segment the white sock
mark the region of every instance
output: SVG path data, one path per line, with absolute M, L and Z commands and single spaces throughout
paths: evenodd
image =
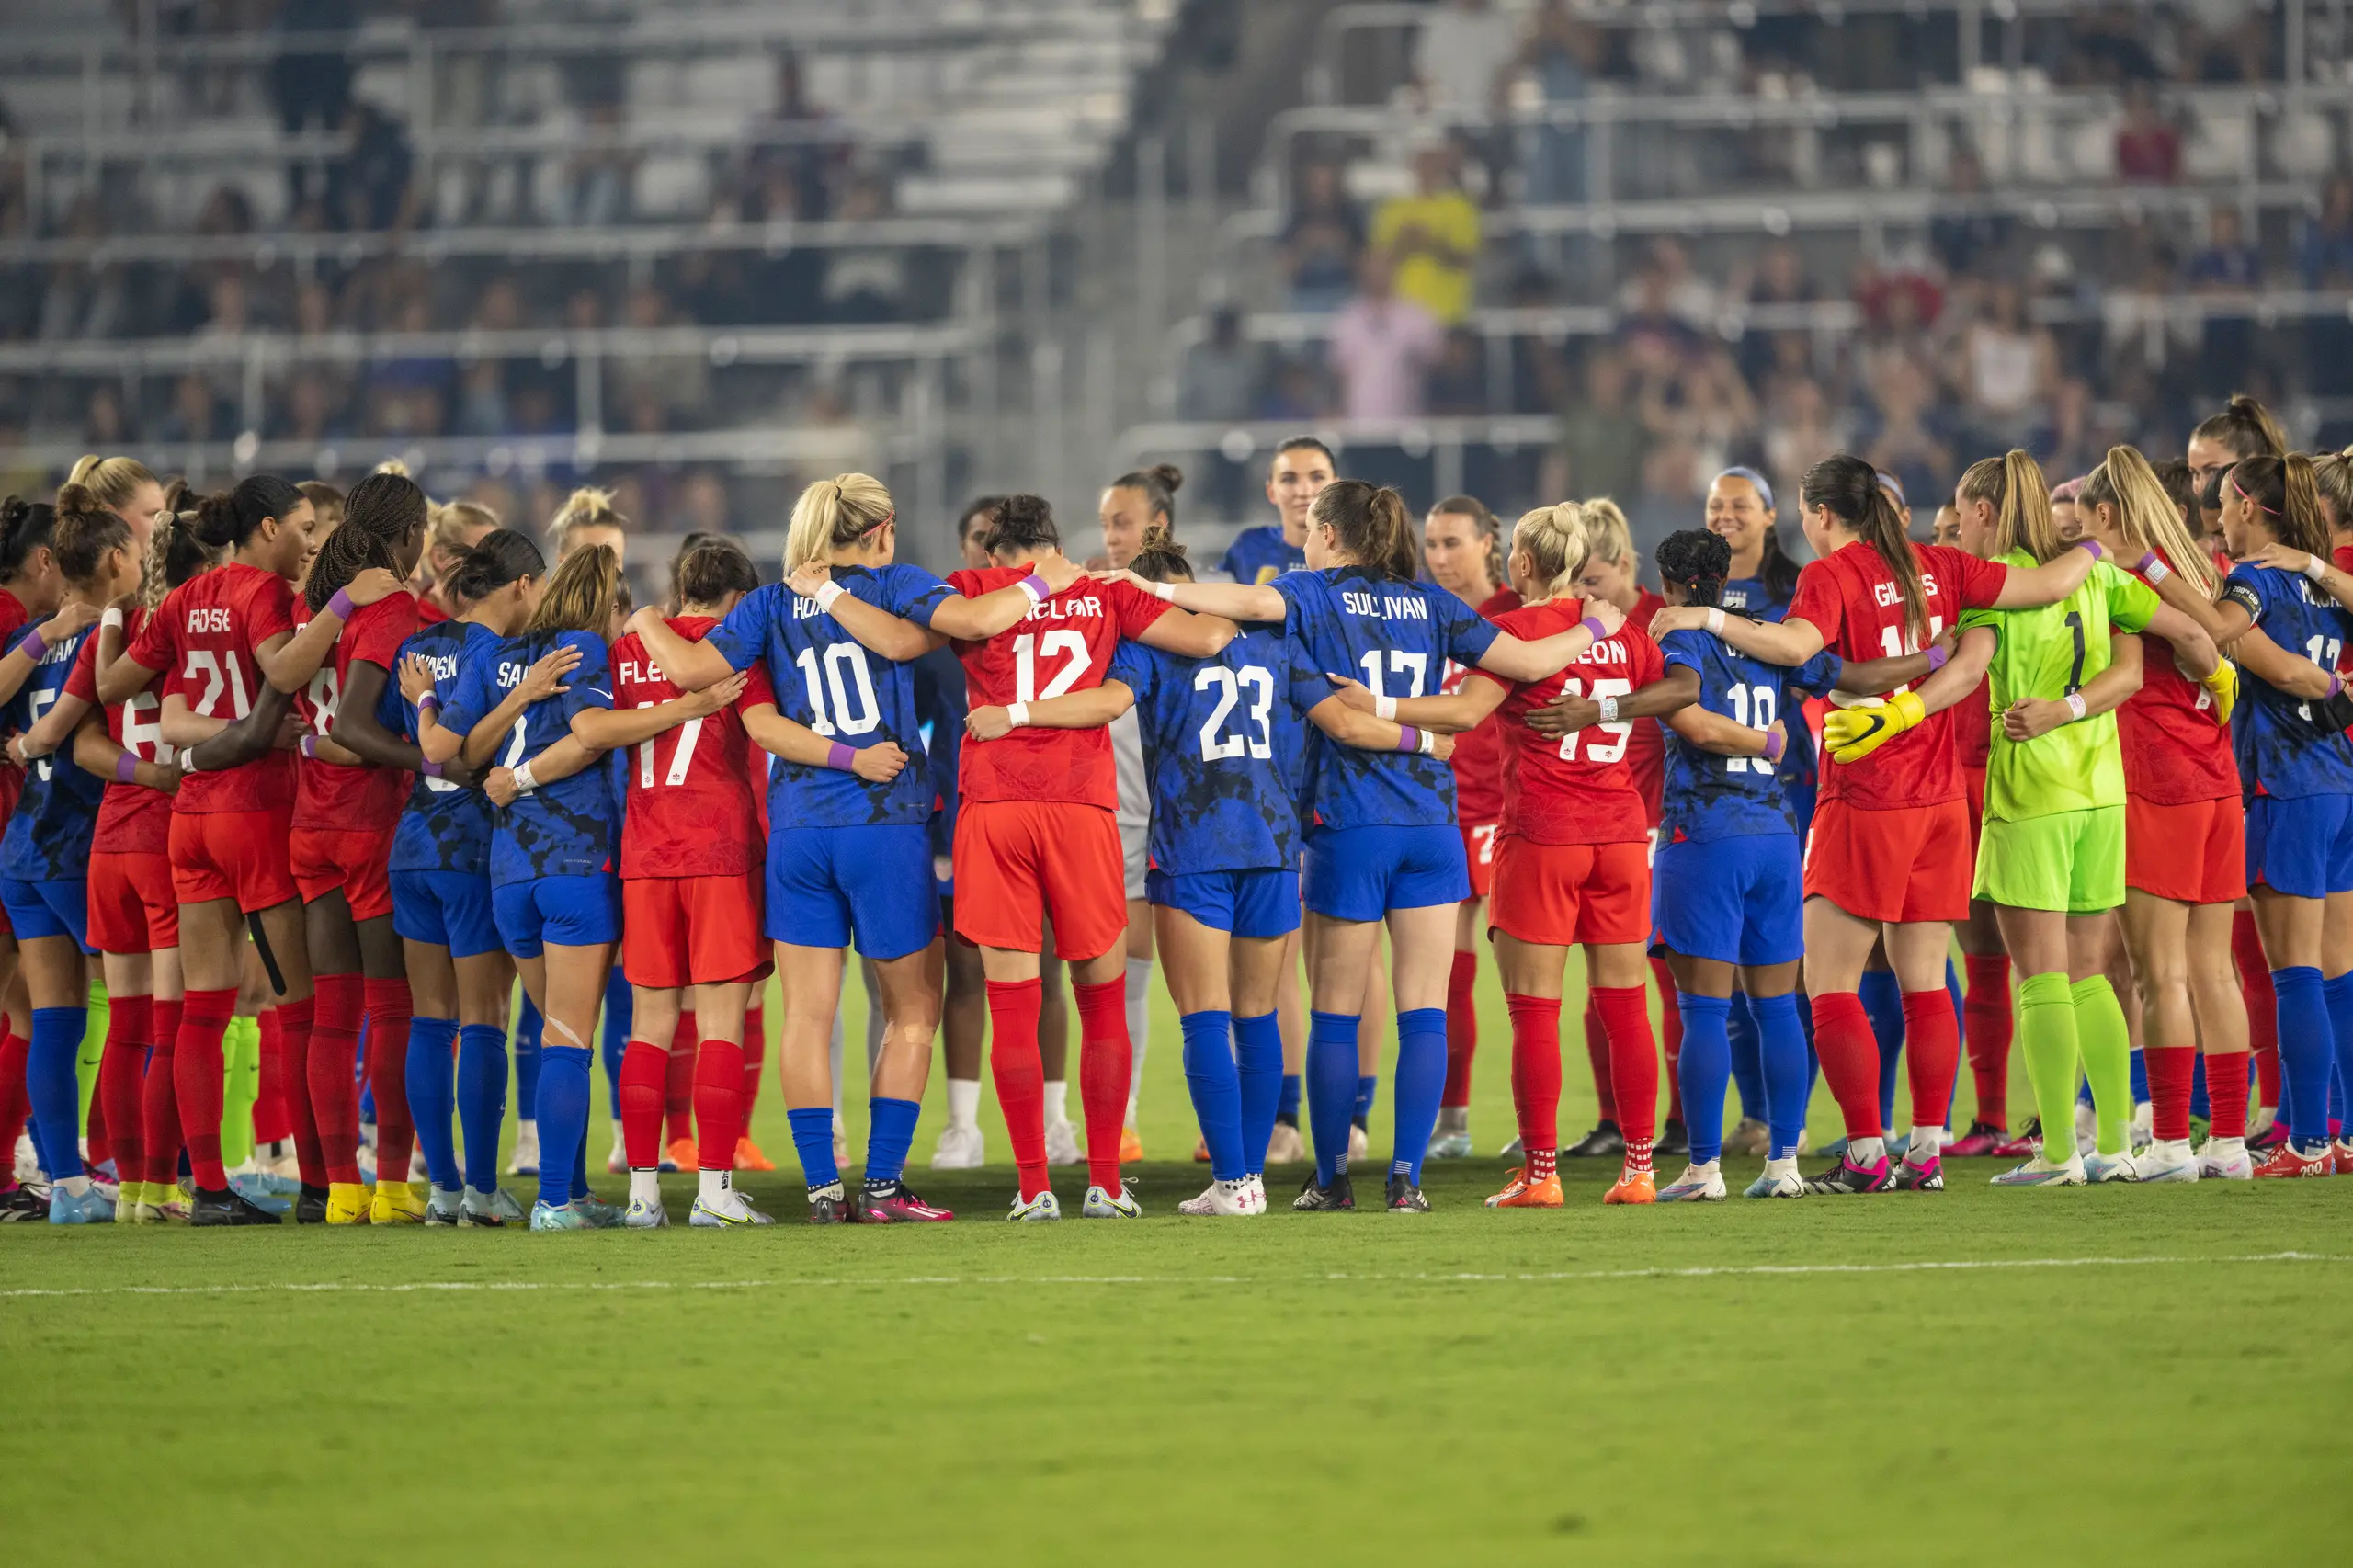
M 960 1129 L 976 1128 L 977 1109 L 981 1085 L 978 1080 L 961 1080 L 950 1077 L 946 1082 L 949 1122 L 950 1127 Z
M 1066 1080 L 1046 1080 L 1043 1084 L 1043 1119 L 1046 1125 L 1067 1121 L 1066 1104 L 1068 1084 Z
M 1849 1142 L 1847 1159 L 1856 1166 L 1867 1166 L 1883 1158 L 1885 1154 L 1885 1142 L 1882 1137 L 1854 1138 Z
M 633 1203 L 642 1201 L 658 1205 L 660 1201 L 658 1170 L 631 1168 L 630 1172 L 630 1199 Z
M 733 1199 L 732 1171 L 703 1169 L 699 1172 L 699 1196 L 707 1207 L 717 1206 Z
M 1907 1162 L 1917 1166 L 1925 1166 L 1930 1160 L 1938 1156 L 1947 1131 L 1941 1127 L 1928 1127 L 1914 1126 L 1910 1131 L 1910 1142 L 1905 1157 Z
M 535 1119 L 530 1118 L 519 1118 L 517 1124 L 518 1140 L 527 1138 L 536 1142 L 537 1134 Z
M 77 1199 L 86 1195 L 90 1189 L 91 1183 L 86 1174 L 80 1176 L 62 1178 L 55 1184 L 57 1187 L 70 1196 Z
M 1133 1126 L 1149 1042 L 1150 987 L 1154 960 L 1129 958 L 1125 964 L 1125 1008 L 1132 1054 L 1131 1091 L 1127 1109 L 1127 1123 Z
M 1798 1175 L 1796 1155 L 1779 1158 L 1768 1158 L 1766 1163 L 1765 1173 L 1768 1177 L 1793 1176 Z

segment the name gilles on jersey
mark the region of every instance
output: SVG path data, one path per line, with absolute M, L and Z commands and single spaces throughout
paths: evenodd
M 1893 580 L 1873 585 L 1873 593 L 1876 605 L 1882 608 L 1895 608 L 1904 602 L 1901 586 Z M 1924 570 L 1921 574 L 1923 597 L 1932 597 L 1938 596 L 1939 591 L 1936 579 L 1932 573 Z

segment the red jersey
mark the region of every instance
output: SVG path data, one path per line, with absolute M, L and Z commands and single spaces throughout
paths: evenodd
M 2142 632 L 2143 683 L 2118 711 L 2119 738 L 2129 794 L 2157 805 L 2177 805 L 2239 797 L 2242 786 L 2227 725 L 2216 722 L 2213 699 L 2201 685 L 2178 670 L 2171 643 L 2154 633 Z
M 1656 718 L 1639 718 L 1631 721 L 1628 758 L 1636 789 L 1644 802 L 1646 824 L 1654 827 L 1662 821 L 1665 775 L 1665 746 L 1663 727 Z M 1627 616 L 1627 623 L 1642 631 L 1648 641 L 1648 629 L 1654 615 L 1665 608 L 1664 598 L 1645 588 L 1640 591 L 1637 606 Z
M 451 619 L 449 613 L 429 597 L 413 596 L 415 599 L 416 619 L 420 626 L 442 623 Z
M 1925 637 L 1915 637 L 1906 628 L 1903 597 L 1893 574 L 1870 545 L 1858 540 L 1802 569 L 1785 620 L 1805 620 L 1820 631 L 1828 649 L 1847 660 L 1864 661 L 1919 652 L 1967 608 L 1992 607 L 2006 580 L 2007 567 L 1949 547 L 1912 545 L 1923 583 L 1927 624 Z M 1855 764 L 1824 763 L 1821 800 L 1839 799 L 1861 810 L 1909 809 L 1963 798 L 1952 710 L 1945 710 Z
M 1548 705 L 1563 692 L 1594 698 L 1622 697 L 1664 677 L 1661 652 L 1643 628 L 1631 619 L 1620 631 L 1594 644 L 1581 659 L 1542 681 L 1514 683 L 1493 718 L 1502 726 L 1504 795 L 1499 834 L 1548 845 L 1642 842 L 1652 823 L 1631 764 L 1632 736 L 1637 720 L 1597 724 L 1555 740 L 1539 734 L 1524 722 L 1529 710 Z M 1537 641 L 1573 629 L 1585 618 L 1584 600 L 1562 598 L 1519 608 L 1495 618 L 1501 630 L 1523 640 Z M 1503 681 L 1479 671 L 1480 678 Z
M 1989 766 L 1991 739 L 1990 679 L 1985 679 L 1949 710 L 1952 716 L 1957 756 L 1961 767 L 1969 771 L 1982 775 Z
M 31 619 L 28 608 L 10 591 L 0 588 L 0 648 L 5 648 Z M 0 823 L 13 813 L 25 782 L 25 770 L 6 759 L 5 754 L 0 754 Z
M 627 796 L 619 871 L 631 879 L 739 876 L 760 868 L 765 855 L 759 835 L 753 747 L 741 721 L 742 709 L 777 700 L 762 664 L 748 665 L 746 688 L 734 705 L 715 714 L 696 718 L 630 748 L 624 766 Z M 633 632 L 611 646 L 614 710 L 653 707 L 684 696 L 661 669 Z M 688 642 L 700 642 L 720 621 L 707 616 L 669 617 L 668 627 Z
M 194 714 L 233 721 L 248 716 L 265 684 L 256 652 L 263 642 L 294 631 L 292 589 L 283 577 L 234 561 L 208 571 L 169 593 L 127 652 L 140 665 L 164 673 L 167 689 L 182 692 Z M 233 769 L 188 775 L 174 799 L 174 810 L 185 813 L 254 812 L 289 808 L 292 801 L 292 779 L 282 757 L 273 754 Z
M 96 824 L 92 853 L 166 854 L 173 796 L 141 784 L 109 781 L 106 784 Z M 160 736 L 161 699 L 152 684 L 124 703 L 103 710 L 108 736 L 142 761 L 165 765 L 176 761 L 176 753 Z M 64 686 L 66 692 L 95 706 L 97 702 L 95 665 L 98 638 L 94 635 L 85 640 Z M 127 611 L 124 627 L 126 644 L 136 638 L 152 612 L 135 604 Z
M 1492 715 L 1473 729 L 1457 734 L 1450 763 L 1456 780 L 1459 823 L 1467 827 L 1495 824 L 1501 816 L 1503 804 L 1503 744 L 1497 719 Z M 1478 614 L 1491 621 L 1521 607 L 1523 601 L 1517 591 L 1506 585 L 1477 606 Z M 1449 659 L 1445 662 L 1440 694 L 1457 694 L 1471 668 Z
M 405 770 L 304 759 L 300 763 L 293 826 L 305 829 L 380 832 L 394 827 L 412 789 L 415 776 Z M 331 739 L 346 678 L 354 659 L 374 664 L 386 670 L 388 681 L 396 681 L 397 651 L 419 625 L 415 597 L 402 589 L 375 603 L 357 608 L 342 629 L 330 664 L 323 665 L 303 692 L 304 719 L 314 735 Z M 306 625 L 311 614 L 306 604 L 298 607 L 298 619 Z
M 984 642 L 954 643 L 966 675 L 970 707 L 1007 705 L 1099 687 L 1121 638 L 1138 638 L 1171 607 L 1127 583 L 1083 579 L 1032 608 L 1022 621 Z M 960 789 L 966 800 L 1071 801 L 1117 810 L 1116 770 L 1108 729 L 1021 728 L 987 743 L 966 739 L 961 745 Z M 958 593 L 972 598 L 1020 581 L 1030 574 L 1027 566 L 959 570 L 945 579 Z

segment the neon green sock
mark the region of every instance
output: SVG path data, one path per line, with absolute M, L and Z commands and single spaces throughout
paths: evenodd
M 85 1033 L 76 1063 L 81 1132 L 87 1135 L 89 1111 L 97 1084 L 108 1027 L 108 1011 L 106 992 L 102 982 L 93 979 L 89 984 L 88 1008 Z
M 233 1168 L 245 1163 L 252 1153 L 252 1109 L 258 1097 L 259 1045 L 257 1018 L 243 1016 L 233 1017 L 223 1038 L 225 1081 L 221 1154 L 225 1167 Z
M 2127 1131 L 2132 1109 L 2130 1077 L 2130 1042 L 2127 1023 L 2109 981 L 2103 976 L 2094 976 L 2074 983 L 2071 990 L 2081 1053 L 2092 1094 L 2097 1126 L 2097 1147 L 2102 1154 L 2119 1154 L 2127 1149 Z
M 2018 987 L 2017 1037 L 2024 1056 L 2043 1134 L 2046 1159 L 2055 1148 L 2059 1157 L 2051 1163 L 2063 1164 L 2073 1149 L 2074 1097 L 2079 1046 L 2076 1007 L 2064 972 L 2054 972 L 2027 977 Z

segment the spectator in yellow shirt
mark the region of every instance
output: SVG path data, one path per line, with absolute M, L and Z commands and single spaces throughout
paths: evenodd
M 1416 193 L 1390 199 L 1376 209 L 1370 238 L 1371 244 L 1394 258 L 1394 293 L 1421 306 L 1442 324 L 1458 324 L 1468 315 L 1472 301 L 1472 270 L 1482 240 L 1479 209 L 1461 189 L 1456 173 L 1456 153 L 1450 143 L 1441 141 L 1424 145 L 1415 155 Z

